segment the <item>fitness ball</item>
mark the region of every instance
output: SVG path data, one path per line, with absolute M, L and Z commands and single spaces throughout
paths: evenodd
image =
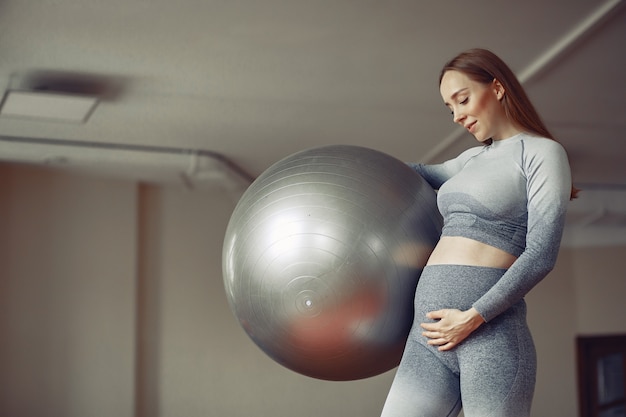
M 413 320 L 413 298 L 419 276 L 441 233 L 441 218 L 437 210 L 435 192 L 420 176 L 404 163 L 382 152 L 358 146 L 334 145 L 300 151 L 279 161 L 262 173 L 245 192 L 233 211 L 225 235 L 223 251 L 223 272 L 226 294 L 232 311 L 249 337 L 272 359 L 297 373 L 324 380 L 356 380 L 380 374 L 398 365 Z

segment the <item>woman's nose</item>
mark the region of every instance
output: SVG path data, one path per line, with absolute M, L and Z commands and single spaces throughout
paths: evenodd
M 457 112 L 455 111 L 453 116 L 453 120 L 455 124 L 456 123 L 462 124 L 464 119 L 465 119 L 465 116 L 463 112 Z

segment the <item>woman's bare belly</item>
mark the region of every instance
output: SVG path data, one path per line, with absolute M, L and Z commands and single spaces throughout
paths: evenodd
M 427 265 L 453 264 L 458 265 L 465 265 L 480 266 L 498 268 L 509 268 L 517 258 L 515 256 L 495 247 L 467 238 L 462 237 L 442 236 L 427 261 Z

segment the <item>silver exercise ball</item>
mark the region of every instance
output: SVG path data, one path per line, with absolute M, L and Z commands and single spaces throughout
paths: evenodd
M 223 252 L 223 270 L 226 293 L 233 312 L 248 335 L 263 351 L 277 362 L 298 373 L 325 380 L 355 380 L 380 374 L 398 365 L 413 318 L 413 298 L 419 275 L 440 234 L 441 220 L 437 210 L 435 192 L 423 179 L 404 163 L 384 153 L 363 147 L 336 145 L 300 151 L 272 165 L 246 191 L 233 211 L 225 236 Z

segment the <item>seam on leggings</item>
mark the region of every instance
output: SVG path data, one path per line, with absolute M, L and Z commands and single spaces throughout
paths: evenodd
M 439 362 L 449 371 L 454 375 L 458 377 L 460 376 L 460 373 L 450 368 L 447 363 L 440 358 L 433 350 L 435 348 L 428 344 L 420 341 L 416 339 L 416 343 L 426 350 L 433 358 Z M 452 354 L 455 351 L 447 351 Z
M 459 397 L 455 403 L 453 407 L 450 411 L 445 417 L 449 417 L 453 416 L 453 412 L 458 408 L 458 406 L 462 405 L 461 403 L 462 401 L 460 397 Z M 456 415 L 458 416 L 458 412 Z
M 458 376 L 458 374 L 450 369 L 434 352 L 425 345 L 423 344 L 418 342 L 418 344 L 422 348 L 426 350 L 433 358 L 439 362 L 450 372 L 454 375 Z M 443 417 L 449 417 L 453 416 L 454 411 L 458 408 L 458 406 L 462 404 L 462 399 L 460 393 L 456 401 L 453 406 L 448 413 Z

